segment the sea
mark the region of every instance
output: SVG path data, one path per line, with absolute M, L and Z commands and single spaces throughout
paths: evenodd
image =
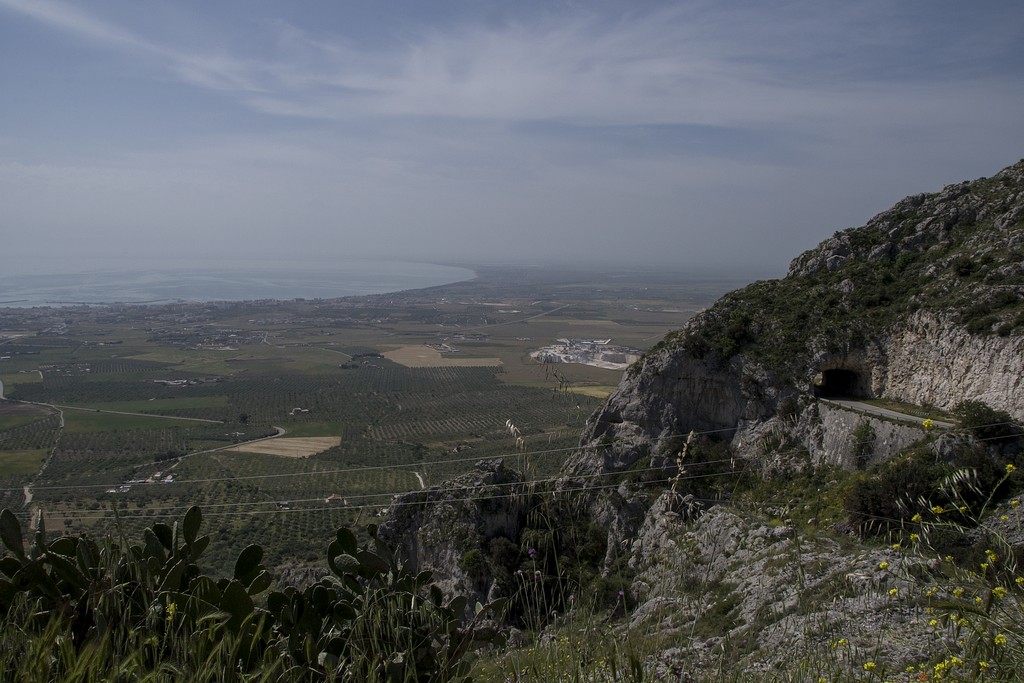
M 0 273 L 0 307 L 93 305 L 119 303 L 140 304 L 223 301 L 318 299 L 386 293 L 437 286 L 472 279 L 477 275 L 472 270 L 462 267 L 427 263 L 361 260 L 348 262 L 282 265 L 274 262 L 195 267 L 108 268 L 81 272 L 33 272 L 19 275 Z

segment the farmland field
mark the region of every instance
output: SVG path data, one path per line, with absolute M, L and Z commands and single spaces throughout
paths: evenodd
M 34 473 L 40 466 L 46 454 L 46 449 L 34 449 L 36 450 L 13 451 L 0 450 L 0 475 L 22 475 Z
M 305 457 L 316 454 L 341 445 L 341 437 L 300 437 L 298 438 L 275 438 L 263 440 L 246 445 L 229 447 L 223 450 L 234 452 L 243 452 L 291 457 Z
M 397 493 L 438 485 L 488 459 L 504 458 L 538 479 L 552 476 L 574 449 L 585 421 L 618 382 L 623 372 L 574 363 L 540 364 L 528 354 L 561 338 L 610 339 L 615 344 L 644 351 L 739 281 L 697 281 L 669 273 L 592 274 L 537 269 L 480 269 L 477 280 L 421 290 L 346 299 L 0 309 L 1 375 L 7 400 L 0 402 L 0 506 L 12 509 L 26 523 L 41 515 L 47 527 L 61 532 L 101 533 L 118 524 L 129 531 L 158 519 L 175 520 L 192 504 L 201 505 L 212 537 L 210 562 L 227 569 L 241 546 L 259 539 L 271 562 L 299 566 L 316 561 L 320 546 L 338 525 L 368 523 Z M 509 432 L 511 421 L 522 441 Z
M 441 351 L 424 345 L 417 346 L 405 346 L 385 352 L 382 356 L 407 367 L 481 367 L 502 365 L 502 361 L 497 358 L 489 358 L 463 357 L 455 358 L 444 356 Z

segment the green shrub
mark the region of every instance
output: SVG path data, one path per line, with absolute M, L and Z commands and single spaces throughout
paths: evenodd
M 1007 412 L 993 409 L 984 402 L 975 400 L 965 400 L 956 405 L 952 412 L 961 427 L 968 430 L 976 437 L 983 440 L 1000 440 L 1012 437 L 1020 432 L 1013 419 Z
M 853 456 L 858 467 L 865 465 L 870 459 L 874 452 L 876 436 L 875 431 L 868 420 L 861 420 L 852 431 L 850 436 Z
M 447 682 L 464 680 L 467 674 L 466 654 L 477 646 L 498 640 L 496 629 L 482 625 L 502 604 L 478 605 L 467 623 L 465 597 L 448 598 L 432 585 L 430 572 L 410 573 L 370 527 L 371 547 L 360 547 L 351 531 L 341 528 L 328 548 L 327 563 L 332 575 L 301 591 L 289 586 L 269 594 L 263 607 L 256 600 L 273 582 L 262 564 L 263 550 L 254 544 L 239 553 L 231 578 L 212 579 L 197 564 L 211 537 L 199 535 L 202 514 L 193 506 L 178 525 L 155 524 L 144 531 L 142 544 L 128 545 L 123 539 L 62 536 L 51 541 L 41 529 L 28 548 L 16 517 L 8 509 L 0 513 L 0 539 L 8 551 L 0 562 L 0 664 L 11 664 L 18 656 L 47 650 L 38 670 L 20 679 L 29 682 L 59 680 L 108 680 L 110 671 L 117 671 L 117 680 L 290 681 L 322 680 Z
M 961 521 L 972 507 L 990 498 L 999 499 L 1010 491 L 1004 477 L 1006 462 L 981 446 L 964 446 L 958 449 L 950 462 L 940 462 L 925 444 L 886 462 L 874 465 L 854 478 L 843 501 L 848 521 L 861 536 L 881 534 L 904 527 L 920 510 L 935 507 L 949 508 L 949 520 Z
M 486 561 L 482 552 L 478 549 L 474 548 L 466 552 L 460 560 L 460 568 L 468 575 L 472 577 L 477 577 L 483 574 L 486 570 Z

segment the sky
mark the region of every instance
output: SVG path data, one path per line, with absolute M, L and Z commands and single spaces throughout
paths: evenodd
M 678 1 L 292 0 L 0 0 L 0 266 L 10 273 L 120 263 L 265 260 L 334 261 L 389 258 L 450 263 L 614 264 L 781 275 L 793 257 L 846 227 L 859 225 L 905 196 L 992 174 L 1024 157 L 1024 2 L 917 0 Z

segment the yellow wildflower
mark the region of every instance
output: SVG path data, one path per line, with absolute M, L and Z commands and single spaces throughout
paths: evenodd
M 1006 636 L 1001 633 L 996 635 L 994 639 L 994 643 L 999 646 L 1005 645 L 1007 642 Z
M 1000 519 L 1003 522 L 1007 522 L 1009 521 L 1009 517 L 1006 515 L 1002 515 L 1001 514 Z
M 964 592 L 964 588 L 955 588 L 953 591 L 953 595 L 958 598 L 963 596 Z
M 938 621 L 935 619 L 931 619 L 929 622 L 929 626 L 934 627 L 938 626 Z
M 1007 464 L 1005 469 L 1007 474 L 1010 474 L 1016 471 L 1016 467 L 1011 463 Z
M 1015 508 L 1019 506 L 1020 505 L 1020 501 L 1019 499 L 1015 499 L 1010 502 L 1010 506 Z
M 868 671 L 872 671 L 876 668 L 876 664 L 872 661 L 868 661 L 870 662 L 866 662 L 863 666 L 864 670 Z
M 898 594 L 898 590 L 897 588 L 893 588 L 888 591 L 889 596 L 894 597 Z
M 1020 586 L 1024 587 L 1024 577 L 1018 577 L 1015 579 L 1015 583 L 1019 586 Z
M 1006 593 L 1006 588 L 1000 586 L 997 587 L 993 588 L 992 592 L 993 596 L 997 598 L 1001 598 L 1005 597 Z
M 936 505 L 931 508 L 931 511 L 935 514 L 941 514 L 944 512 L 944 508 L 942 506 Z
M 986 556 L 990 562 L 996 562 L 998 555 L 992 550 L 988 548 L 985 552 Z
M 175 615 L 177 611 L 176 603 L 172 602 L 167 605 L 165 612 L 166 614 L 166 620 L 169 622 L 173 621 Z
M 919 535 L 915 533 L 911 533 L 909 537 L 909 539 L 911 543 L 915 543 L 919 541 Z
M 888 568 L 889 564 L 887 561 L 882 561 L 884 562 L 879 563 L 878 567 L 880 570 L 884 570 Z
M 932 419 L 928 418 L 924 420 L 923 419 L 922 425 L 924 429 L 929 430 L 933 428 L 934 427 L 934 423 Z

